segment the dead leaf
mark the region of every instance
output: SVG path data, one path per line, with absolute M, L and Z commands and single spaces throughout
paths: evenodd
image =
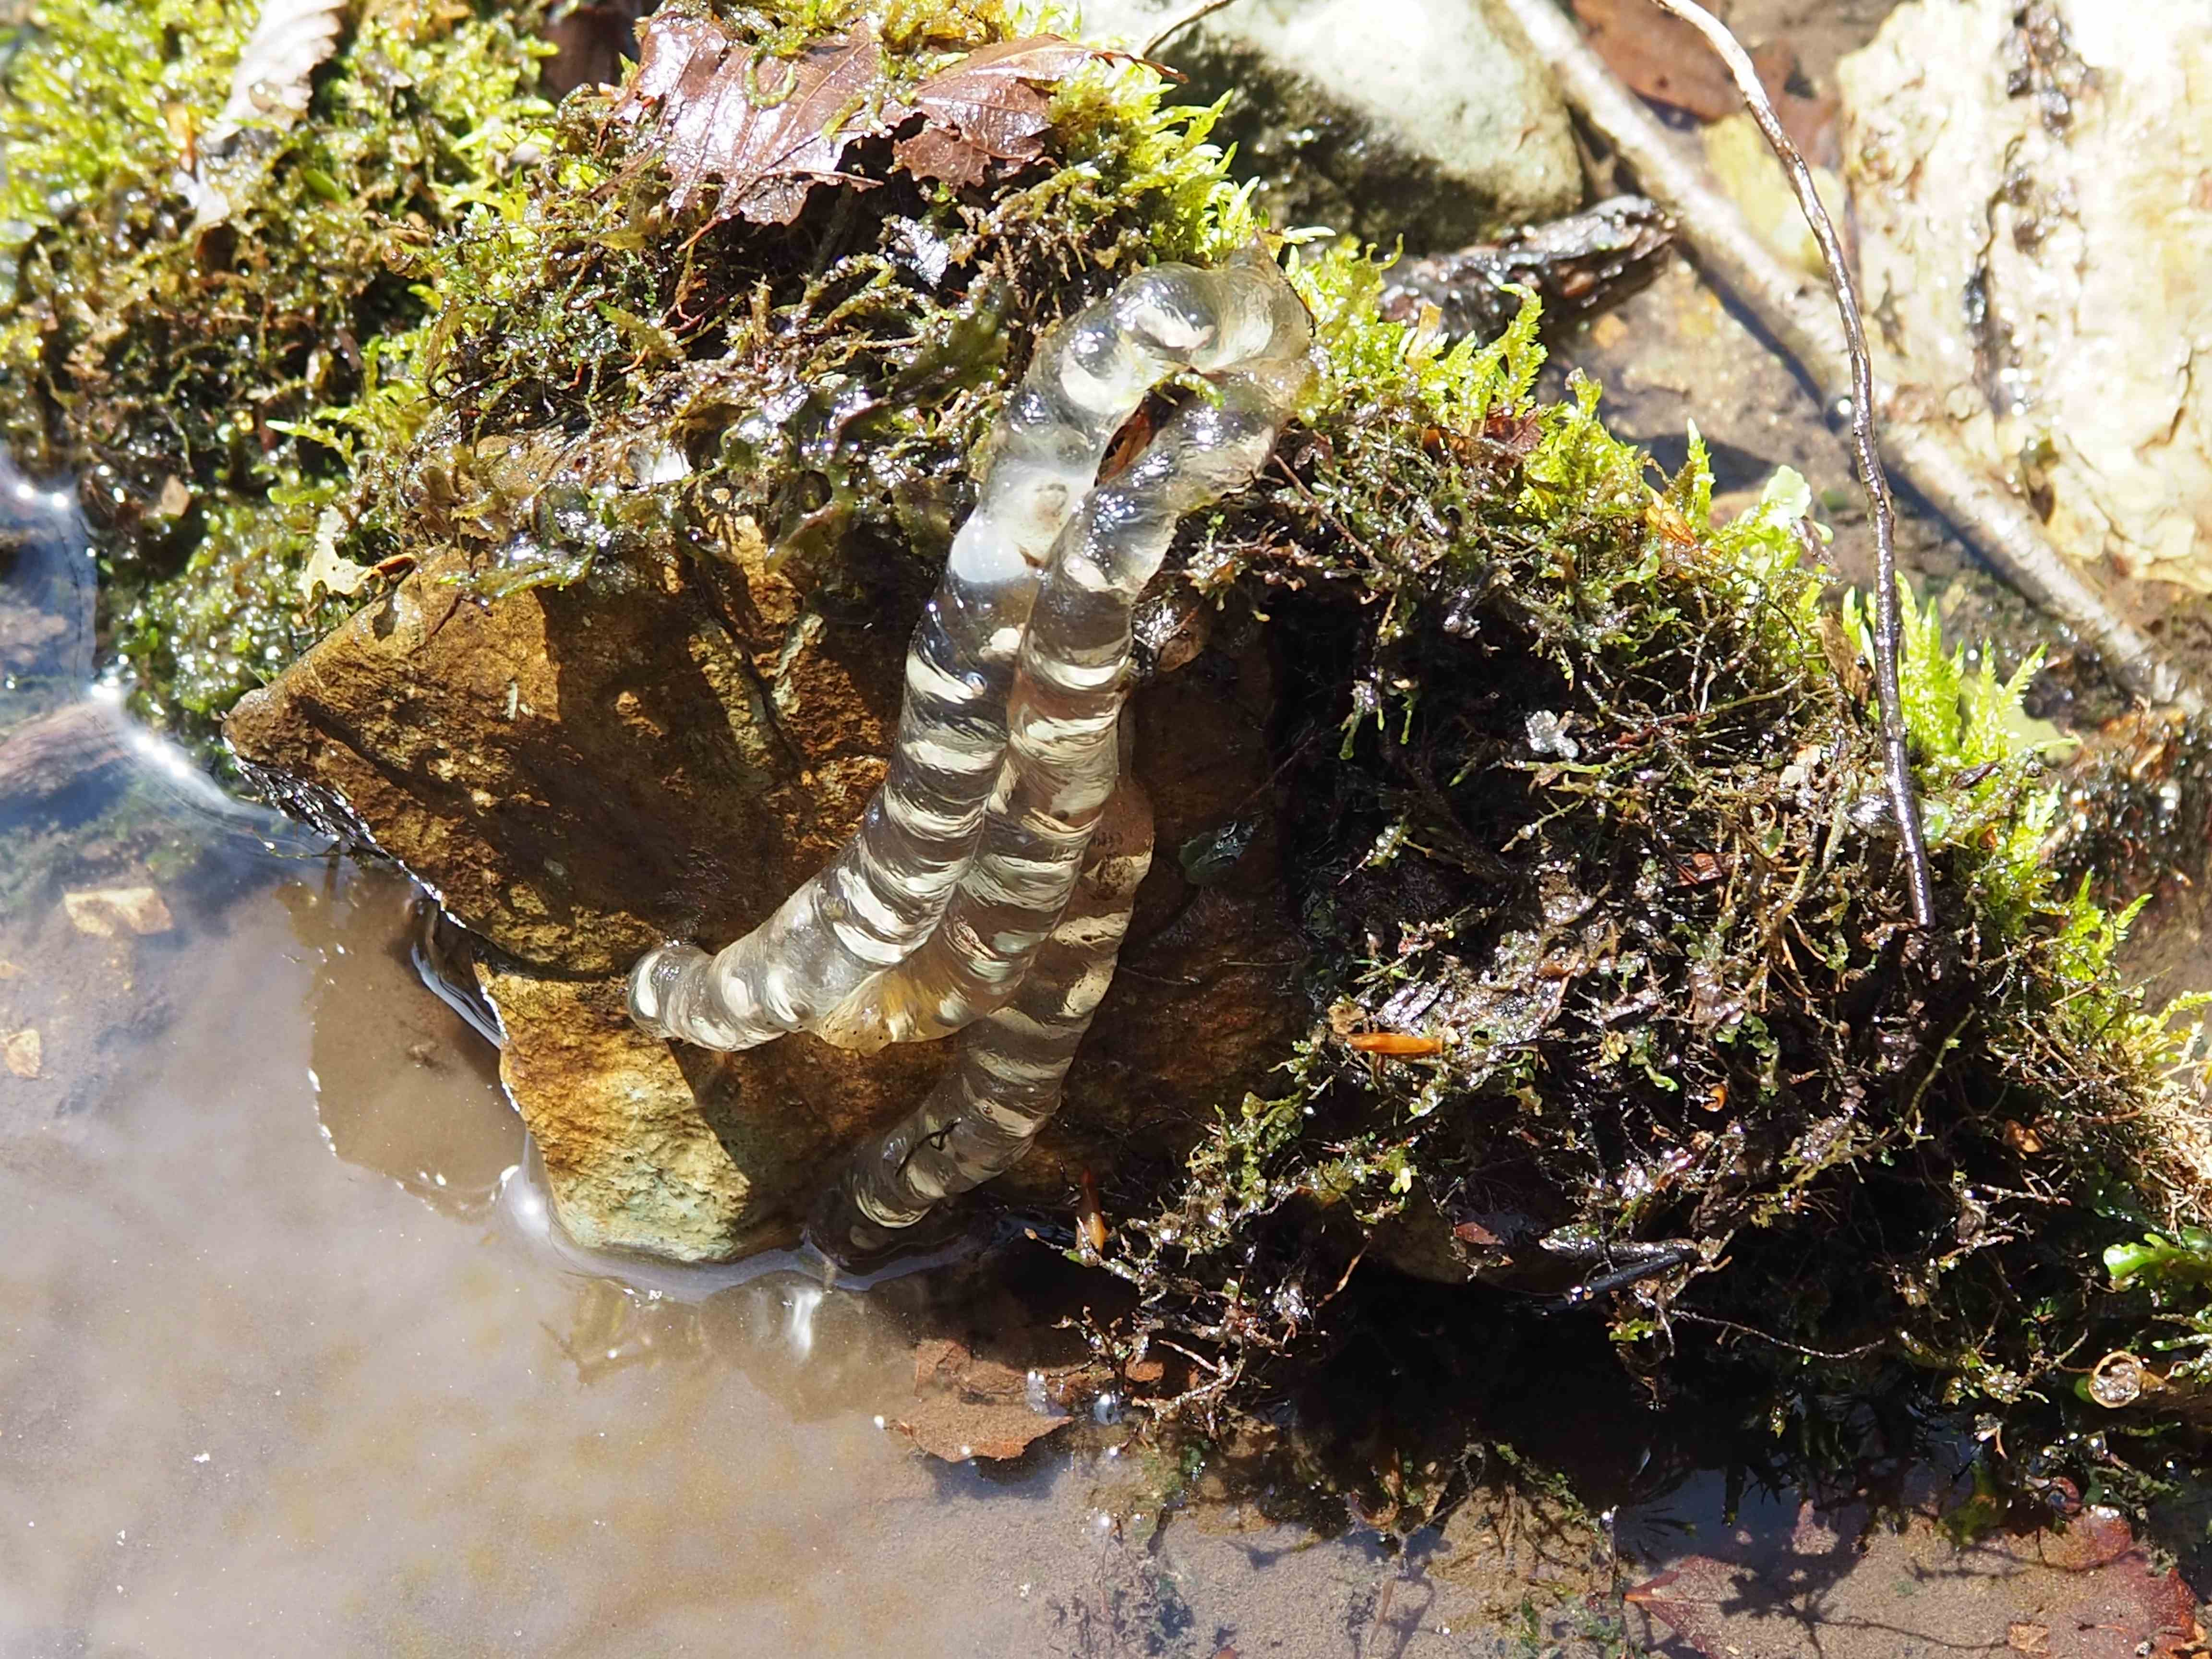
M 25 970 L 12 962 L 0 959 L 0 981 L 10 981 L 25 976 Z
M 2024 1654 L 2041 1654 L 2049 1652 L 2049 1627 L 2044 1625 L 2016 1620 L 2008 1626 L 2007 1645 L 2011 1650 Z
M 1693 27 L 1657 11 L 1647 0 L 1572 0 L 1574 12 L 1587 31 L 1589 44 L 1626 85 L 1648 100 L 1686 112 L 1703 123 L 1720 120 L 1743 110 L 1742 100 L 1729 72 Z M 1803 85 L 1796 52 L 1784 40 L 1760 44 L 1750 52 L 1755 71 L 1786 132 L 1814 166 L 1839 167 L 1839 100 L 1832 90 L 1808 97 L 1790 88 Z
M 344 514 L 337 507 L 326 508 L 319 520 L 310 557 L 298 578 L 298 589 L 303 601 L 313 605 L 319 585 L 335 596 L 352 597 L 376 574 L 374 569 L 349 561 L 337 551 L 337 538 L 349 527 Z
M 894 147 L 896 162 L 917 178 L 937 178 L 963 187 L 981 182 L 992 162 L 1024 163 L 1042 155 L 1042 137 L 1050 127 L 1049 100 L 1040 88 L 1054 85 L 1098 53 L 1089 48 L 1054 35 L 1041 35 L 986 46 L 925 80 L 913 93 L 909 102 L 928 124 L 921 132 Z
M 168 933 L 175 923 L 159 891 L 149 885 L 85 890 L 64 894 L 64 908 L 71 923 L 81 933 L 100 938 L 120 938 L 126 933 L 142 936 Z
M 892 1425 L 926 1454 L 951 1463 L 973 1459 L 1004 1461 L 1019 1457 L 1033 1443 L 1067 1424 L 1070 1417 L 1038 1415 L 1018 1402 L 984 1404 L 942 1395 L 919 1403 L 907 1417 L 896 1420 Z
M 1726 70 L 1694 27 L 1657 11 L 1647 0 L 1573 0 L 1573 11 L 1586 29 L 1590 45 L 1627 86 L 1644 97 L 1683 111 L 1703 121 L 1717 120 L 1741 108 L 1741 100 Z
M 27 1029 L 9 1035 L 0 1046 L 8 1071 L 16 1077 L 26 1079 L 38 1079 L 41 1074 L 43 1048 L 40 1033 L 36 1029 Z
M 1056 1408 L 1048 1377 L 1032 1384 L 1032 1372 L 974 1355 L 958 1341 L 934 1338 L 916 1347 L 915 1383 L 918 1403 L 890 1425 L 927 1454 L 950 1462 L 976 1458 L 998 1462 L 1018 1457 L 1031 1444 L 1073 1420 Z
M 711 18 L 678 13 L 654 17 L 644 31 L 639 69 L 613 118 L 640 131 L 639 155 L 665 162 L 673 182 L 670 205 L 679 210 L 714 181 L 722 185 L 713 221 L 739 216 L 760 224 L 787 224 L 796 219 L 814 185 L 837 175 L 846 149 L 863 137 L 884 134 L 909 112 L 884 103 L 879 48 L 872 27 L 865 21 L 788 59 L 764 56 Z

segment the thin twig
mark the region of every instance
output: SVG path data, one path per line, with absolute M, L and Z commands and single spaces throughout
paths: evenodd
M 1846 1361 L 1875 1352 L 1884 1347 L 1887 1339 L 1877 1339 L 1840 1352 L 1817 1349 L 1791 1342 L 1735 1322 L 1674 1307 L 1668 1309 L 1668 1317 L 1717 1328 L 1752 1338 L 1801 1355 L 1832 1362 Z
M 1790 356 L 1826 400 L 1843 395 L 1854 379 L 1847 345 L 1832 304 L 1759 242 L 1735 204 L 1706 183 L 1698 167 L 1587 44 L 1553 0 L 1502 0 L 1535 51 L 1558 76 L 1567 100 L 1632 170 L 1644 190 L 1675 214 L 1683 239 L 1705 277 L 1741 305 Z M 2118 682 L 2139 696 L 2193 714 L 2204 709 L 2204 698 L 2054 549 L 2030 510 L 2002 489 L 1941 430 L 1920 422 L 1892 422 L 1880 433 L 1881 450 L 1901 477 L 2023 594 L 2096 651 Z
M 1152 58 L 1163 46 L 1188 27 L 1231 3 L 1234 0 L 1200 0 L 1158 29 L 1139 46 L 1136 55 L 1144 58 Z
M 1914 919 L 1920 929 L 1930 930 L 1936 923 L 1931 877 L 1910 756 L 1899 679 L 1902 625 L 1894 543 L 1894 504 L 1877 447 L 1872 368 L 1858 299 L 1845 254 L 1806 163 L 1778 119 L 1750 58 L 1729 29 L 1692 0 L 1651 0 L 1658 8 L 1695 27 L 1727 66 L 1749 112 L 1788 174 L 1802 213 L 1818 240 L 1844 335 L 1850 369 L 1851 428 L 1856 465 L 1871 510 L 1877 554 L 1875 645 L 1876 688 L 1883 733 L 1887 793 L 1901 840 Z

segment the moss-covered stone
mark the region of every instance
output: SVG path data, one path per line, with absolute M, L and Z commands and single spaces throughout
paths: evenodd
M 2079 1356 L 2154 1340 L 2147 1300 L 2106 1273 L 2106 1249 L 2203 1224 L 2208 1162 L 2185 1007 L 2154 1012 L 2113 966 L 2126 921 L 2053 872 L 2060 799 L 2018 705 L 2033 664 L 2007 684 L 1941 644 L 1932 612 L 1909 609 L 1905 694 L 1937 878 L 1939 934 L 1914 938 L 1885 801 L 1862 608 L 1827 602 L 1808 490 L 1786 473 L 1744 517 L 1714 524 L 1701 449 L 1672 481 L 1604 431 L 1589 385 L 1556 407 L 1534 404 L 1531 319 L 1492 347 L 1449 350 L 1374 317 L 1370 271 L 1340 254 L 1303 273 L 1333 370 L 1285 463 L 1205 531 L 1194 568 L 1279 590 L 1268 607 L 1300 674 L 1284 715 L 1285 801 L 1319 1016 L 1276 1092 L 1227 1108 L 1114 1266 L 1145 1287 L 1161 1325 L 1222 1355 L 1221 1388 L 1278 1354 L 1314 1356 L 1331 1289 L 1364 1251 L 1509 1290 L 1500 1316 L 1532 1297 L 1601 1308 L 1625 1359 L 1655 1381 L 1726 1351 L 1764 1370 L 1777 1425 L 1815 1410 L 1823 1390 L 1921 1378 L 1942 1399 L 2006 1411 L 2065 1396 Z
M 2175 1022 L 2151 1013 L 2113 967 L 2124 922 L 2051 871 L 2057 807 L 2011 684 L 1966 670 L 1916 611 L 1905 688 L 1939 882 L 1939 936 L 1914 938 L 1886 815 L 1859 609 L 1828 604 L 1807 491 L 1786 476 L 1742 519 L 1716 525 L 1701 450 L 1673 480 L 1605 432 L 1593 387 L 1540 407 L 1533 311 L 1497 343 L 1448 344 L 1428 321 L 1384 321 L 1372 264 L 1340 250 L 1293 256 L 1328 370 L 1262 483 L 1182 529 L 1180 588 L 1268 621 L 1272 747 L 1231 816 L 1178 839 L 1160 869 L 1194 912 L 1245 844 L 1279 848 L 1265 902 L 1301 918 L 1303 963 L 1224 932 L 1212 967 L 1267 969 L 1270 1011 L 1304 984 L 1312 1018 L 1273 1085 L 1206 1119 L 1146 1048 L 1145 1132 L 1095 1134 L 1116 1227 L 1104 1260 L 1143 1292 L 1119 1354 L 1165 1334 L 1216 1364 L 1205 1400 L 1328 1352 L 1353 1264 L 1383 1258 L 1520 1297 L 1468 1300 L 1474 1321 L 1538 1297 L 1594 1309 L 1639 1375 L 1753 1359 L 1774 1420 L 1810 1412 L 1822 1390 L 1917 1378 L 1940 1397 L 2016 1411 L 2057 1399 L 2079 1353 L 2149 1344 L 2158 1320 L 2203 1318 L 2204 1135 Z M 887 137 L 858 138 L 787 225 L 674 206 L 664 160 L 603 93 L 577 94 L 517 164 L 471 174 L 417 243 L 386 227 L 408 302 L 338 392 L 313 392 L 306 344 L 283 428 L 216 412 L 196 439 L 120 396 L 51 272 L 91 283 L 89 243 L 53 231 L 27 242 L 16 316 L 40 315 L 42 429 L 90 442 L 128 511 L 109 515 L 122 593 L 174 536 L 196 548 L 168 597 L 250 617 L 190 568 L 222 563 L 215 505 L 295 517 L 283 549 L 241 559 L 238 584 L 276 570 L 365 596 L 410 571 L 236 725 L 241 746 L 313 781 L 349 769 L 372 836 L 416 832 L 462 916 L 528 960 L 532 986 L 607 975 L 631 947 L 581 915 L 648 934 L 682 903 L 758 915 L 787 888 L 799 830 L 763 809 L 774 851 L 629 839 L 616 826 L 650 796 L 595 800 L 563 762 L 569 821 L 617 850 L 582 875 L 532 836 L 561 817 L 443 758 L 595 753 L 559 730 L 561 698 L 599 722 L 651 702 L 623 680 L 658 659 L 610 647 L 654 605 L 686 618 L 653 691 L 716 687 L 737 790 L 815 789 L 813 755 L 869 764 L 794 665 L 830 639 L 881 669 L 867 740 L 878 748 L 896 688 L 896 644 L 966 507 L 993 415 L 1041 329 L 1146 263 L 1221 258 L 1259 225 L 1197 109 L 1172 107 L 1145 65 L 1099 58 L 1059 86 L 1043 155 L 960 188 L 907 172 Z M 621 1166 L 566 1170 L 570 1187 L 672 1201 L 689 1254 L 721 1248 L 767 1183 L 721 1170 L 703 1207 L 657 1182 L 648 1149 L 572 1121 L 566 1145 Z M 1018 26 L 993 9 L 945 5 L 877 13 L 884 87 L 896 90 Z M 526 636 L 535 616 L 595 640 L 571 682 L 550 659 L 488 678 L 456 641 Z M 787 57 L 864 15 L 858 4 L 793 3 L 710 14 Z M 640 724 L 584 734 L 659 785 L 696 732 Z M 637 1062 L 599 994 L 598 1042 L 562 1046 L 561 1068 Z M 1068 1128 L 1126 1112 L 1103 1049 Z M 326 665 L 407 659 L 344 682 L 374 720 L 339 719 Z M 215 279 L 151 235 L 124 266 Z M 653 1133 L 712 1152 L 679 1098 Z M 1141 994 L 1216 982 L 1193 960 Z M 605 1236 L 650 1246 L 650 1204 Z M 357 42 L 327 87 L 369 76 Z M 453 737 L 515 726 L 472 750 Z M 564 1102 L 591 1092 L 556 1067 Z
M 390 402 L 416 372 L 427 307 L 415 283 L 420 252 L 496 187 L 549 110 L 534 96 L 539 3 L 472 5 L 451 0 L 374 0 L 357 10 L 296 125 L 252 125 L 228 137 L 215 131 L 254 9 L 222 0 L 46 0 L 6 63 L 0 106 L 0 434 L 26 471 L 78 477 L 106 575 L 109 653 L 132 682 L 137 708 L 156 723 L 201 738 L 243 690 L 274 674 L 343 610 L 300 590 L 321 513 L 344 483 L 344 456 L 296 432 L 307 417 Z M 210 224 L 194 215 L 195 177 L 228 200 L 228 215 Z

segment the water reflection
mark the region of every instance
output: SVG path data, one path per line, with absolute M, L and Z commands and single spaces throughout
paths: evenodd
M 310 1073 L 319 1120 L 332 1151 L 347 1163 L 380 1173 L 444 1214 L 475 1221 L 492 1213 L 507 1173 L 522 1162 L 523 1128 L 499 1085 L 495 1052 L 448 1004 L 422 987 L 407 943 L 414 892 L 401 875 L 333 862 L 316 882 L 287 881 L 275 890 L 312 974 L 306 1021 L 312 1033 Z

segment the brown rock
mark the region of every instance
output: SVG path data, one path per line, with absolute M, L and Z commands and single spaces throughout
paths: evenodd
M 64 907 L 71 924 L 82 933 L 101 938 L 122 938 L 127 934 L 144 936 L 168 933 L 174 926 L 173 919 L 159 891 L 149 886 L 132 886 L 68 892 L 64 895 Z
M 951 1057 L 945 1044 L 852 1056 L 803 1036 L 730 1057 L 647 1041 L 623 1018 L 621 977 L 639 951 L 669 936 L 726 942 L 757 922 L 842 844 L 877 782 L 896 712 L 903 653 L 930 573 L 898 568 L 832 612 L 772 572 L 749 542 L 722 564 L 688 560 L 488 599 L 467 592 L 458 557 L 431 562 L 339 629 L 230 718 L 230 743 L 295 809 L 370 842 L 440 896 L 448 913 L 491 945 L 478 975 L 508 1035 L 501 1074 L 542 1148 L 561 1219 L 581 1241 L 701 1260 L 743 1255 L 799 1214 L 846 1148 L 911 1107 Z M 1131 1152 L 1175 1157 L 1218 1103 L 1261 1082 L 1305 1016 L 1297 994 L 1298 945 L 1277 875 L 1264 730 L 1273 693 L 1263 648 L 1211 648 L 1137 702 L 1139 769 L 1159 813 L 1158 851 L 1115 989 L 1070 1079 L 1067 1110 L 1009 1184 L 1036 1202 L 1066 1204 L 1079 1168 L 1109 1176 Z M 1248 821 L 1249 848 L 1193 885 L 1176 856 L 1187 841 Z

